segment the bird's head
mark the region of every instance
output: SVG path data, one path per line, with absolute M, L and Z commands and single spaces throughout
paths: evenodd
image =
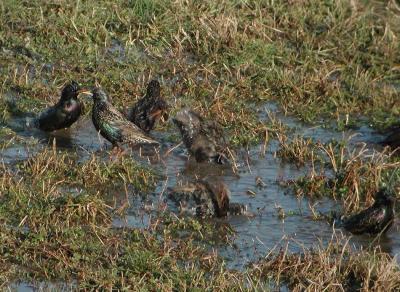
M 76 99 L 78 95 L 78 92 L 80 88 L 78 83 L 75 81 L 71 81 L 71 82 L 64 86 L 64 87 L 61 94 L 61 99 L 62 101 L 66 101 L 72 99 Z
M 61 96 L 61 101 L 67 101 L 69 100 L 74 99 L 76 100 L 80 94 L 91 95 L 91 93 L 88 89 L 84 88 L 81 88 L 79 84 L 75 81 L 72 81 L 66 85 L 65 86 L 62 91 Z
M 94 102 L 106 102 L 108 101 L 108 97 L 104 91 L 99 87 L 95 87 L 92 91 L 92 97 Z

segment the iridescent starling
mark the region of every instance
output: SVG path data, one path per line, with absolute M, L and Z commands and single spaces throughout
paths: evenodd
M 148 133 L 154 128 L 159 119 L 168 120 L 168 104 L 160 94 L 160 84 L 157 80 L 153 80 L 148 83 L 146 95 L 136 103 L 133 107 L 128 110 L 126 115 L 129 120 L 135 124 L 145 132 Z
M 194 156 L 197 162 L 212 161 L 221 164 L 227 163 L 228 161 L 224 153 L 226 143 L 222 128 L 216 122 L 206 121 L 198 114 L 189 109 L 185 109 L 179 112 L 178 112 L 173 121 L 180 131 L 184 143 L 190 154 Z
M 70 127 L 73 123 L 77 121 L 83 111 L 83 104 L 78 100 L 78 96 L 80 93 L 89 94 L 90 92 L 80 88 L 77 82 L 73 81 L 63 88 L 60 99 L 58 103 L 42 112 L 39 116 L 34 122 L 36 126 L 40 129 L 44 131 L 52 131 L 56 130 Z
M 349 217 L 340 219 L 336 222 L 338 227 L 342 227 L 355 234 L 359 234 L 368 233 L 372 234 L 385 233 L 389 229 L 393 222 L 394 216 L 394 194 L 389 193 L 387 189 L 382 189 L 377 192 L 375 196 L 375 200 L 374 204 L 370 207 L 364 210 L 359 213 Z
M 120 144 L 141 145 L 149 144 L 154 145 L 158 145 L 158 142 L 149 137 L 139 128 L 134 124 L 129 121 L 110 103 L 106 94 L 101 88 L 96 88 L 92 91 L 93 99 L 92 120 L 96 130 L 100 132 L 101 135 L 113 144 L 113 146 L 117 146 Z

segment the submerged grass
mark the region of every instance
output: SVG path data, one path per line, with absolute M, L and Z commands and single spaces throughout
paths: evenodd
M 105 88 L 115 105 L 121 109 L 132 103 L 143 94 L 147 81 L 153 78 L 161 79 L 163 94 L 172 106 L 172 115 L 183 107 L 190 106 L 208 118 L 215 119 L 227 129 L 232 146 L 244 146 L 261 141 L 267 144 L 271 138 L 280 142 L 279 156 L 301 166 L 313 162 L 310 175 L 294 183 L 296 194 L 313 196 L 322 194 L 342 199 L 346 212 L 353 212 L 371 202 L 373 193 L 382 182 L 390 184 L 400 180 L 398 159 L 385 154 L 364 158 L 363 152 L 345 153 L 346 146 L 334 144 L 322 145 L 303 137 L 288 140 L 286 127 L 270 113 L 267 121 L 260 121 L 259 108 L 269 101 L 276 101 L 286 113 L 307 122 L 329 124 L 333 120 L 338 130 L 356 125 L 363 116 L 377 129 L 383 129 L 396 122 L 400 109 L 399 95 L 400 55 L 398 5 L 396 1 L 375 4 L 368 1 L 195 1 L 103 1 L 19 1 L 5 0 L 0 3 L 0 104 L 1 148 L 7 147 L 18 136 L 12 131 L 5 130 L 12 116 L 26 112 L 35 113 L 57 100 L 62 85 L 72 78 L 85 85 L 99 84 Z M 206 223 L 195 220 L 163 218 L 164 222 L 149 231 L 113 228 L 111 221 L 120 211 L 111 206 L 108 198 L 116 192 L 146 193 L 153 190 L 159 176 L 148 168 L 126 157 L 113 162 L 94 155 L 80 162 L 75 153 L 58 151 L 55 146 L 14 165 L 0 166 L 0 239 L 0 280 L 3 287 L 13 280 L 75 281 L 80 289 L 161 290 L 267 290 L 269 277 L 284 278 L 294 290 L 343 287 L 353 284 L 364 289 L 398 288 L 398 270 L 386 254 L 373 251 L 352 251 L 346 243 L 343 248 L 333 242 L 326 248 L 288 256 L 285 252 L 272 256 L 248 271 L 236 272 L 228 270 L 218 257 L 197 243 L 204 237 L 211 242 L 215 232 Z M 331 174 L 313 167 L 317 165 L 330 168 Z M 221 226 L 221 231 L 229 239 L 230 231 Z M 328 266 L 333 273 L 326 273 Z
M 254 273 L 259 277 L 266 277 L 271 276 L 278 281 L 286 282 L 292 291 L 384 291 L 382 290 L 394 291 L 398 289 L 400 285 L 400 271 L 395 259 L 392 258 L 378 249 L 362 250 L 357 250 L 352 247 L 347 239 L 335 233 L 328 244 L 324 245 L 320 243 L 315 245 L 311 248 L 302 247 L 304 253 L 298 254 L 290 253 L 286 247 L 277 252 L 271 253 L 264 259 L 253 265 Z
M 0 216 L 2 245 L 0 249 L 0 261 L 8 267 L 7 273 L 2 274 L 2 287 L 15 280 L 56 281 L 76 282 L 77 289 L 140 289 L 151 290 L 155 288 L 163 291 L 192 289 L 229 290 L 255 289 L 263 286 L 247 279 L 245 274 L 227 270 L 216 254 L 212 253 L 193 241 L 200 236 L 190 236 L 190 233 L 204 234 L 211 231 L 196 221 L 181 219 L 178 224 L 170 224 L 166 219 L 162 229 L 158 231 L 157 226 L 148 230 L 112 227 L 112 220 L 118 211 L 107 204 L 107 192 L 114 192 L 122 184 L 131 184 L 142 193 L 152 189 L 152 174 L 144 167 L 138 165 L 132 161 L 103 162 L 96 158 L 92 158 L 81 165 L 65 153 L 59 152 L 52 150 L 44 151 L 18 165 L 17 174 L 4 165 L 1 169 L 0 194 Z M 67 187 L 73 185 L 83 191 L 70 193 Z M 185 232 L 189 235 L 182 238 L 176 236 L 176 232 Z
M 399 190 L 400 184 L 400 163 L 397 156 L 387 150 L 380 152 L 371 152 L 364 146 L 360 148 L 349 151 L 346 143 L 332 143 L 314 145 L 312 150 L 316 150 L 315 156 L 325 156 L 326 160 L 324 167 L 313 167 L 321 162 L 316 159 L 312 159 L 312 167 L 308 175 L 299 178 L 295 181 L 289 181 L 288 184 L 293 186 L 294 192 L 299 196 L 317 197 L 328 196 L 341 201 L 346 212 L 353 212 L 363 208 L 366 205 L 370 205 L 378 189 L 382 187 L 388 187 L 400 199 L 400 194 Z

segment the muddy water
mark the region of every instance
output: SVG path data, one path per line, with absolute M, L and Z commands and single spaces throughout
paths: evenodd
M 167 189 L 183 182 L 193 180 L 194 177 L 217 177 L 225 182 L 230 189 L 232 202 L 239 202 L 247 205 L 250 211 L 254 213 L 255 217 L 233 216 L 222 219 L 214 219 L 215 224 L 228 226 L 234 231 L 231 244 L 219 244 L 215 247 L 231 268 L 242 269 L 249 263 L 262 257 L 272 248 L 284 247 L 288 242 L 290 251 L 302 251 L 302 246 L 309 247 L 319 241 L 326 242 L 330 240 L 334 232 L 333 228 L 324 221 L 313 221 L 309 205 L 315 205 L 316 210 L 326 213 L 333 209 L 338 209 L 338 203 L 328 199 L 310 201 L 306 198 L 297 198 L 286 189 L 280 186 L 279 181 L 298 178 L 308 173 L 307 167 L 299 168 L 292 164 L 283 162 L 274 155 L 279 146 L 273 140 L 268 147 L 265 156 L 260 154 L 260 146 L 241 153 L 239 161 L 239 171 L 237 175 L 229 168 L 207 164 L 198 164 L 187 156 L 184 148 L 180 146 L 166 156 L 166 151 L 175 145 L 164 141 L 159 160 L 140 157 L 137 152 L 132 154 L 133 159 L 138 159 L 159 171 L 164 177 L 153 194 L 146 196 L 140 195 L 130 190 L 128 196 L 130 205 L 125 218 L 116 218 L 113 223 L 117 227 L 129 227 L 148 228 L 161 212 L 176 211 L 167 199 Z M 16 160 L 24 159 L 50 144 L 55 137 L 59 148 L 77 152 L 82 160 L 87 159 L 93 152 L 101 156 L 105 149 L 110 149 L 110 144 L 97 135 L 89 117 L 85 117 L 70 129 L 49 134 L 32 131 L 16 131 L 21 136 L 28 140 L 29 135 L 42 142 L 34 146 L 13 143 L 1 151 L 0 159 L 6 163 L 12 163 Z M 312 127 L 299 123 L 296 119 L 283 116 L 274 104 L 269 104 L 260 114 L 261 119 L 267 110 L 272 112 L 287 125 L 295 129 L 292 135 L 300 135 L 325 142 L 331 139 L 347 139 L 353 136 L 349 147 L 356 147 L 364 142 L 372 149 L 377 141 L 383 138 L 368 127 L 344 132 L 338 132 L 318 127 Z M 350 242 L 358 247 L 379 244 L 383 250 L 393 255 L 400 255 L 400 245 L 399 222 L 398 218 L 390 231 L 378 241 L 369 236 L 352 236 Z M 121 204 L 125 202 L 127 194 L 117 189 L 112 199 Z M 258 188 L 256 184 L 257 176 L 266 184 L 264 188 Z M 284 219 L 278 216 L 279 207 L 283 209 L 286 215 Z M 161 142 L 165 136 L 161 133 L 154 133 Z M 221 243 L 226 234 L 221 234 Z

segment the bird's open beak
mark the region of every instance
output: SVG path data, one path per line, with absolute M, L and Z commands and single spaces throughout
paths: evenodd
M 92 95 L 92 92 L 88 89 L 84 88 L 79 90 L 78 89 L 78 94 L 91 95 Z
M 86 97 L 91 97 L 93 96 L 92 92 L 88 89 L 87 88 L 83 88 L 79 90 L 78 91 L 78 95 L 84 95 Z

